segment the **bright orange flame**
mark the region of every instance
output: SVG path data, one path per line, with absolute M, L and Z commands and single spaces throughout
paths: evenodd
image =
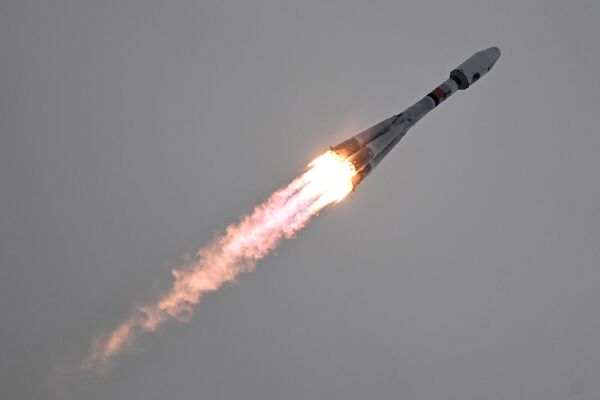
M 275 192 L 262 204 L 256 207 L 252 213 L 242 218 L 239 223 L 229 226 L 224 233 L 198 251 L 197 258 L 187 265 L 173 270 L 174 282 L 171 288 L 155 303 L 137 308 L 134 313 L 109 334 L 95 339 L 92 343 L 90 353 L 81 366 L 86 369 L 97 368 L 104 369 L 118 355 L 127 348 L 140 333 L 153 331 L 172 317 L 185 321 L 190 318 L 193 311 L 193 306 L 199 302 L 204 294 L 216 290 L 223 284 L 234 280 L 240 272 L 252 270 L 256 261 L 262 258 L 275 248 L 282 238 L 290 238 L 324 207 L 335 202 L 341 201 L 353 188 L 352 179 L 356 172 L 352 163 L 332 151 L 328 151 L 309 164 L 308 170 L 285 187 Z

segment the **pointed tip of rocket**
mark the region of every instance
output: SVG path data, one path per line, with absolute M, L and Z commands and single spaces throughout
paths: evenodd
M 493 66 L 501 56 L 501 52 L 499 48 L 495 46 L 489 48 L 483 51 L 486 53 L 486 54 L 492 65 Z

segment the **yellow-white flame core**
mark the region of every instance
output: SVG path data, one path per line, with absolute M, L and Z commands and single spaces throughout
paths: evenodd
M 319 209 L 330 203 L 338 202 L 345 198 L 347 194 L 351 192 L 353 188 L 352 179 L 356 172 L 353 164 L 336 153 L 328 149 L 328 151 L 314 160 L 309 165 L 309 170 L 303 174 L 301 178 L 306 184 L 302 190 L 302 194 L 308 197 L 318 196 L 319 200 L 314 206 Z

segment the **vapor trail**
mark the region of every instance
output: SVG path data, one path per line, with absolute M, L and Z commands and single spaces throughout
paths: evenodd
M 102 369 L 108 366 L 116 357 L 130 346 L 138 335 L 144 332 L 152 332 L 170 319 L 189 320 L 193 312 L 193 306 L 200 302 L 204 294 L 214 291 L 224 284 L 233 281 L 240 272 L 252 270 L 256 262 L 271 252 L 283 238 L 290 238 L 324 207 L 332 203 L 342 200 L 353 188 L 352 181 L 355 171 L 353 165 L 332 151 L 328 151 L 309 165 L 309 169 L 289 184 L 275 192 L 263 203 L 255 208 L 252 213 L 242 218 L 239 223 L 229 226 L 224 233 L 199 250 L 195 259 L 187 265 L 173 270 L 174 282 L 171 288 L 154 303 L 137 308 L 131 315 L 111 332 L 93 340 L 90 352 L 82 364 L 83 369 Z

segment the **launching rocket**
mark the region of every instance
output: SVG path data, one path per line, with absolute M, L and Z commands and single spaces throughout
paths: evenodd
M 500 50 L 496 47 L 492 47 L 476 53 L 451 72 L 449 78 L 419 101 L 401 113 L 393 116 L 377 124 L 330 149 L 351 162 L 357 172 L 353 179 L 353 186 L 356 187 L 394 147 L 412 126 L 442 102 L 459 90 L 465 90 L 490 71 L 500 56 Z
M 195 306 L 207 294 L 216 290 L 224 284 L 235 280 L 240 272 L 252 270 L 256 262 L 274 250 L 281 240 L 292 237 L 326 206 L 340 201 L 359 184 L 391 150 L 412 126 L 443 101 L 457 91 L 467 89 L 491 69 L 500 56 L 499 48 L 492 47 L 474 55 L 450 73 L 451 77 L 418 102 L 403 112 L 387 119 L 332 148 L 311 162 L 303 173 L 278 190 L 237 223 L 227 227 L 224 232 L 199 250 L 196 257 L 184 265 L 173 270 L 174 281 L 171 288 L 162 294 L 158 300 L 138 308 L 111 332 L 93 340 L 89 354 L 81 365 L 83 369 L 106 368 L 120 354 L 128 348 L 136 337 L 146 332 L 152 332 L 172 318 L 188 320 Z

